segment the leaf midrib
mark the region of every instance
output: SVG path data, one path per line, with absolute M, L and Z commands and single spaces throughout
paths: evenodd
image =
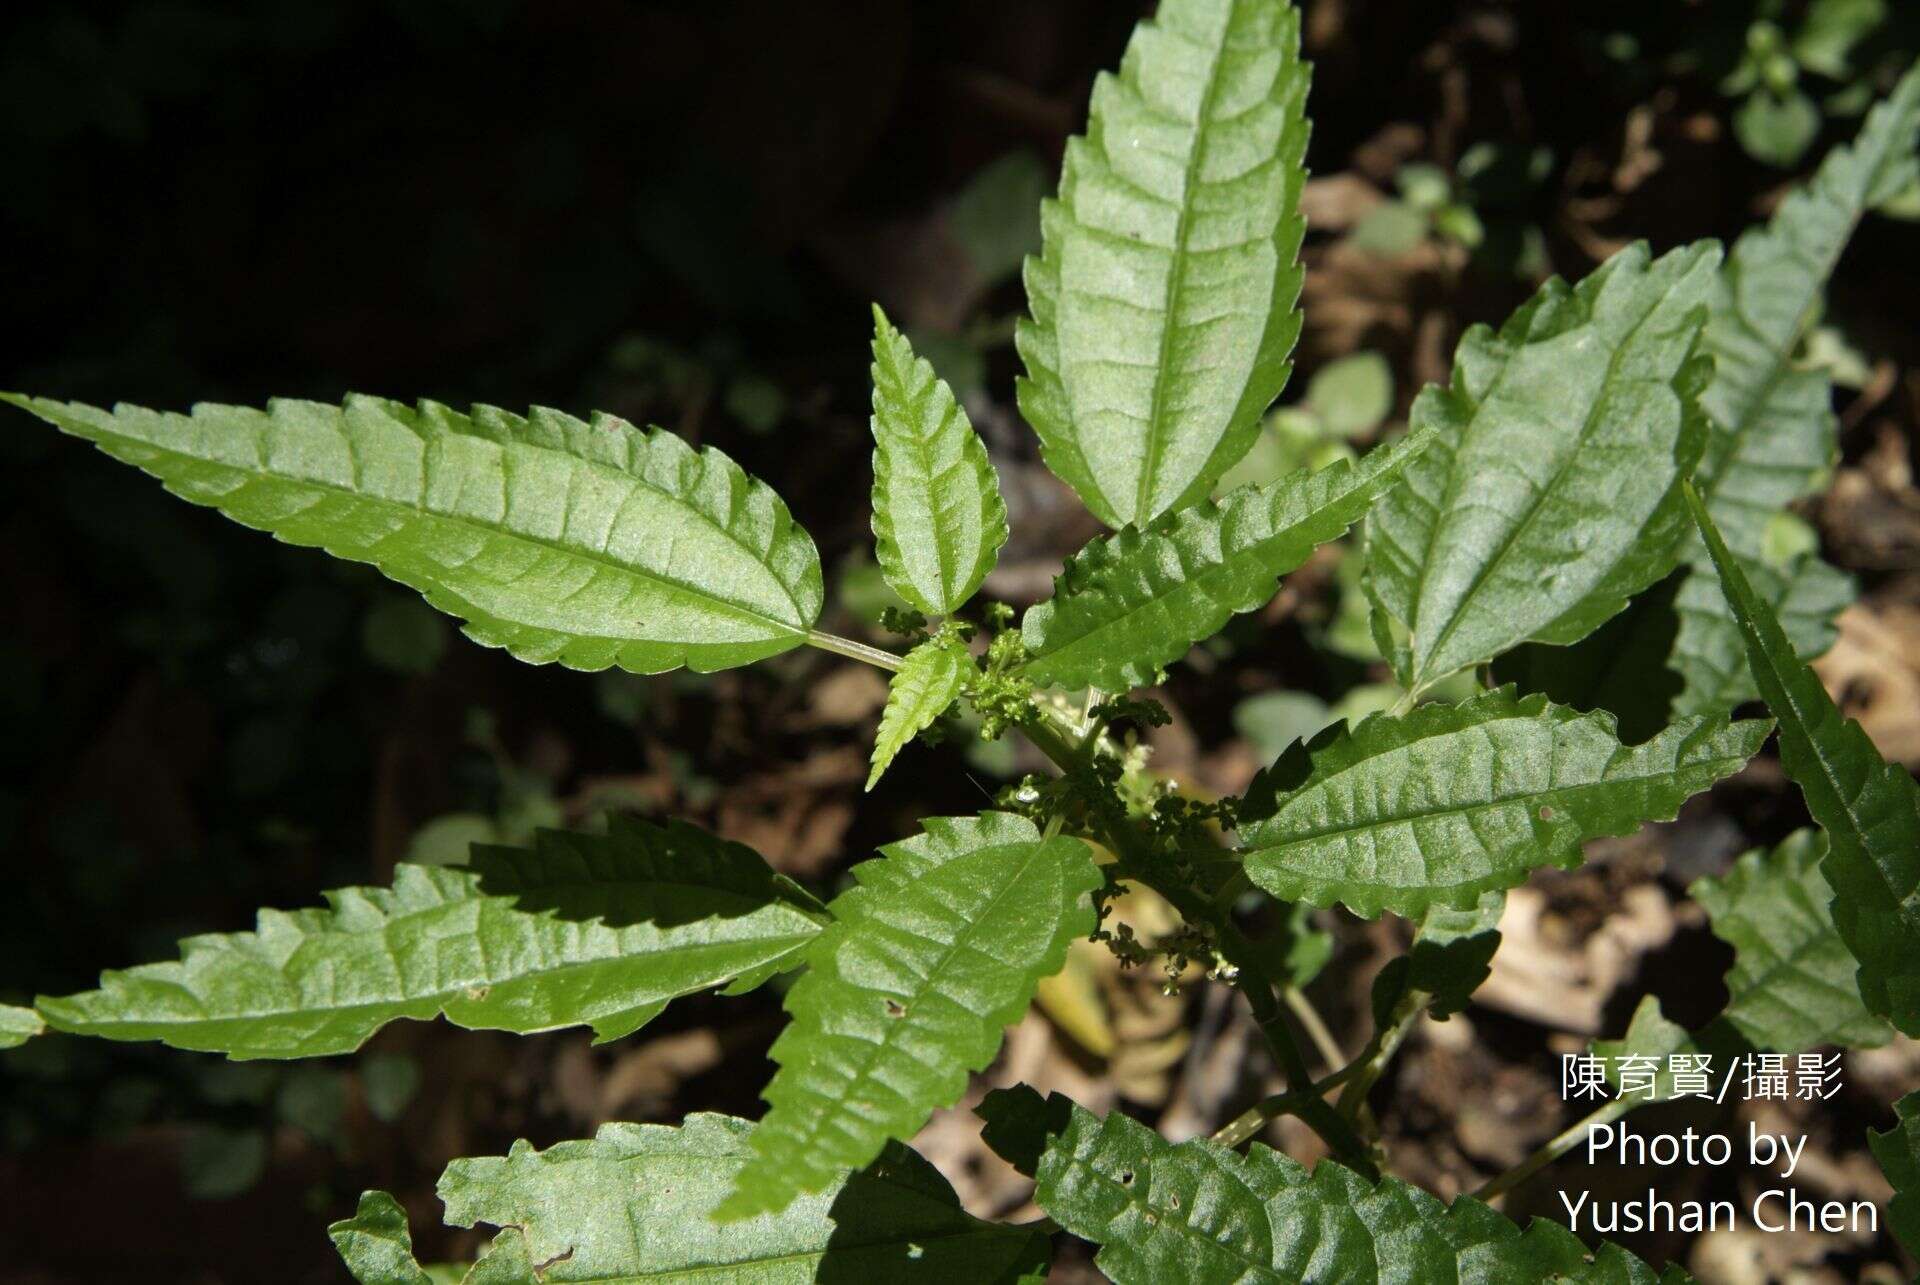
M 1828 752 L 1812 734 L 1809 720 L 1783 669 L 1779 652 L 1769 641 L 1759 644 L 1796 722 L 1796 733 L 1820 772 L 1821 779 L 1839 805 L 1839 811 L 1845 822 L 1847 839 L 1881 883 L 1889 899 L 1903 918 L 1913 918 L 1916 907 L 1920 907 L 1920 885 L 1903 895 L 1892 882 L 1892 875 L 1868 841 L 1852 800 L 1846 794 Z M 1876 776 L 1891 781 L 1884 759 L 1876 766 L 1869 762 L 1864 789 L 1873 787 Z M 1796 660 L 1797 676 L 1818 685 L 1812 670 Z M 1742 623 L 1754 640 L 1759 643 L 1758 619 L 1751 617 Z M 1829 700 L 1829 707 L 1840 724 L 1840 735 L 1845 736 L 1849 724 Z M 1896 806 L 1903 802 L 1913 807 L 1912 791 L 1907 800 L 1895 799 Z M 1831 842 L 1823 866 L 1834 857 Z M 1832 834 L 1834 828 L 1823 820 L 1821 825 Z M 1791 654 L 1791 645 L 1782 637 L 1781 643 Z M 1863 730 L 1859 738 L 1866 740 Z M 1872 752 L 1870 740 L 1866 747 Z
M 1662 303 L 1698 266 L 1690 264 L 1617 342 L 1608 361 L 1607 371 L 1592 405 L 1586 411 L 1572 449 L 1501 538 L 1491 557 L 1483 560 L 1458 600 L 1446 624 L 1424 653 L 1428 664 L 1458 627 L 1484 583 L 1536 517 L 1542 505 L 1556 492 L 1575 461 L 1579 458 L 1593 430 L 1598 412 L 1605 401 L 1630 344 L 1659 311 Z M 1517 350 L 1502 366 L 1499 375 L 1474 407 L 1474 412 L 1461 435 L 1463 441 L 1513 370 L 1518 356 Z M 1452 511 L 1462 477 L 1457 451 L 1450 463 L 1449 487 L 1435 532 Z M 1414 611 L 1418 614 L 1426 582 L 1426 572 L 1432 562 L 1430 540 L 1428 557 L 1423 559 L 1415 588 Z M 1426 686 L 1442 675 L 1429 673 L 1425 662 L 1413 681 Z M 1595 301 L 1589 300 L 1588 327 L 1598 327 L 1592 313 Z M 1643 277 L 1650 275 L 1654 262 L 1640 269 Z M 1696 326 L 1693 351 L 1698 351 L 1699 330 Z M 1628 548 L 1640 538 L 1637 534 Z M 1612 565 L 1619 566 L 1620 557 Z
M 1240 17 L 1239 0 L 1228 0 L 1229 9 L 1218 45 L 1210 51 L 1205 85 L 1195 115 L 1193 141 L 1183 168 L 1181 192 L 1174 232 L 1171 264 L 1155 361 L 1156 375 L 1149 405 L 1146 450 L 1136 488 L 1134 521 L 1144 521 L 1153 516 L 1151 501 L 1162 449 L 1164 401 L 1170 380 L 1169 363 L 1177 314 L 1176 303 L 1184 296 L 1193 195 L 1209 144 L 1210 129 L 1229 38 Z M 1183 32 L 1171 38 L 1189 39 Z
M 1576 796 L 1584 791 L 1598 791 L 1621 785 L 1652 781 L 1689 771 L 1704 770 L 1731 763 L 1738 765 L 1746 761 L 1743 757 L 1722 755 L 1685 762 L 1666 769 L 1641 774 L 1608 776 L 1596 781 L 1504 796 L 1460 806 L 1441 806 L 1421 809 L 1356 825 L 1317 829 L 1298 833 L 1281 842 L 1263 844 L 1245 850 L 1247 855 L 1288 850 L 1316 841 L 1414 822 L 1439 816 L 1470 815 L 1512 805 L 1522 800 L 1552 800 Z M 1373 754 L 1316 781 L 1316 788 L 1385 756 Z M 1400 887 L 1405 885 L 1361 885 L 1365 886 Z M 1290 804 L 1303 791 L 1289 797 Z
M 261 477 L 349 498 L 355 502 L 401 510 L 592 563 L 638 579 L 653 582 L 699 599 L 721 610 L 802 639 L 810 627 L 785 621 L 660 573 L 620 561 L 604 551 L 569 544 L 413 504 L 374 495 L 334 483 L 277 472 L 263 466 L 253 469 L 182 452 L 176 448 L 117 432 L 101 433 L 118 441 L 161 453 L 190 464 L 226 470 L 244 477 Z M 504 451 L 512 446 L 561 459 L 576 467 L 590 469 L 659 495 L 694 517 L 767 569 L 800 620 L 806 617 L 790 585 L 772 568 L 765 554 L 742 541 L 687 500 L 628 471 L 616 469 L 585 458 L 520 441 L 496 444 Z M 498 618 L 449 584 L 437 586 L 468 604 L 476 614 Z M 555 630 L 577 637 L 602 637 L 617 643 L 649 643 L 648 639 L 609 635 L 576 634 L 569 630 Z M 373 562 L 375 542 L 364 546 L 368 560 Z M 117 416 L 108 413 L 109 422 L 117 422 Z M 424 448 L 432 439 L 422 438 Z M 696 645 L 685 642 L 667 645 Z
M 1097 593 L 1120 605 L 1122 613 L 1094 623 L 1059 646 L 1034 656 L 1018 672 L 1044 672 L 1063 657 L 1072 658 L 1092 640 L 1135 622 L 1139 616 L 1182 594 L 1199 593 L 1211 600 L 1217 598 L 1214 592 L 1201 592 L 1217 580 L 1231 580 L 1246 573 L 1234 566 L 1235 559 L 1254 559 L 1269 546 L 1283 542 L 1336 505 L 1350 498 L 1386 470 L 1363 472 L 1360 466 L 1349 465 L 1346 487 L 1326 497 L 1292 523 L 1280 528 L 1270 528 L 1268 533 L 1248 543 L 1229 548 L 1223 538 L 1220 559 L 1205 566 L 1193 576 L 1151 590 L 1143 597 L 1122 599 L 1098 578 L 1115 564 L 1111 561 L 1091 575 L 1088 586 L 1055 602 L 1054 620 L 1059 620 L 1062 606 Z M 1161 540 L 1178 547 L 1181 532 L 1177 527 L 1157 534 L 1150 529 L 1142 531 L 1142 542 L 1129 554 L 1150 546 L 1148 541 Z M 1215 506 L 1223 535 L 1233 526 L 1234 516 L 1226 506 Z M 1133 661 L 1109 660 L 1126 672 L 1139 668 Z M 1279 495 L 1263 496 L 1256 493 L 1249 501 L 1276 500 Z M 1202 506 L 1182 513 L 1181 517 L 1202 512 Z
M 1183 1207 L 1170 1210 L 1147 1199 L 1144 1190 L 1149 1184 L 1138 1181 L 1131 1187 L 1104 1172 L 1092 1160 L 1077 1155 L 1065 1158 L 1065 1164 L 1092 1176 L 1118 1193 L 1123 1203 L 1149 1218 L 1151 1227 L 1176 1229 L 1181 1238 L 1198 1241 L 1215 1247 L 1259 1277 L 1284 1285 L 1273 1264 L 1250 1257 L 1235 1245 L 1194 1227 L 1191 1221 L 1192 1210 Z M 1241 1176 L 1215 1164 L 1213 1172 L 1232 1181 L 1237 1189 L 1257 1206 L 1266 1220 L 1269 1242 L 1273 1240 L 1272 1213 Z M 1125 1242 L 1109 1242 L 1130 1250 L 1136 1247 Z M 1056 1181 L 1053 1185 L 1057 1193 L 1060 1184 Z
M 896 1031 L 907 1028 L 906 1016 L 918 1002 L 936 989 L 935 983 L 963 946 L 968 944 L 994 916 L 1005 901 L 1014 895 L 1022 879 L 1045 854 L 1049 843 L 1035 842 L 1017 872 L 1009 872 L 1002 885 L 985 907 L 941 951 L 938 958 L 928 969 L 920 986 L 908 996 L 901 1019 L 884 1027 L 879 1039 L 864 1043 L 865 1052 L 860 1058 L 855 1072 L 841 1091 L 842 1103 L 870 1079 L 882 1053 L 892 1049 Z M 815 1113 L 802 1137 L 805 1151 L 812 1151 L 833 1113 L 820 1111 Z M 871 916 L 869 912 L 849 923 L 863 924 Z M 863 992 L 871 991 L 867 986 L 850 983 Z M 1011 971 L 1022 971 L 1004 964 Z M 1057 924 L 1053 937 L 1059 936 Z
M 743 1259 L 725 1263 L 701 1264 L 626 1275 L 579 1278 L 583 1285 L 619 1285 L 626 1282 L 695 1277 L 759 1266 L 823 1260 L 827 1257 L 886 1248 L 900 1244 L 919 1245 L 970 1239 L 1013 1240 L 1032 1234 L 1017 1225 L 972 1219 L 971 1225 L 925 1235 L 904 1234 L 852 1244 L 830 1244 L 819 1250 Z M 934 1200 L 923 1188 L 855 1170 L 848 1178 L 861 1177 L 883 1184 L 946 1217 L 971 1219 L 963 1208 Z M 752 1152 L 675 1150 L 663 1153 L 642 1153 L 613 1159 L 614 1164 L 653 1160 L 668 1156 L 674 1159 L 734 1163 L 747 1161 Z M 467 1227 L 480 1223 L 503 1227 L 486 1214 L 462 1212 L 472 1218 Z M 592 1163 L 595 1158 L 587 1155 L 582 1162 Z
M 906 462 L 916 466 L 926 493 L 928 522 L 932 537 L 930 543 L 943 604 L 950 601 L 962 580 L 957 550 L 952 547 L 942 519 L 945 514 L 935 498 L 936 482 L 967 466 L 965 444 L 952 467 L 936 471 L 933 450 L 936 440 L 953 426 L 958 404 L 942 408 L 938 378 L 929 368 L 926 385 L 918 397 L 909 394 L 908 379 L 919 372 L 910 365 L 918 358 L 908 357 L 908 371 L 901 370 L 897 349 L 889 345 L 888 372 L 896 402 L 923 412 L 928 409 L 941 410 L 934 428 L 924 435 L 894 426 L 885 427 L 884 433 L 902 447 Z M 904 562 L 906 557 L 896 531 L 890 530 Z M 895 524 L 889 504 L 888 524 L 891 529 Z
M 777 959 L 812 942 L 818 933 L 805 935 L 790 934 L 739 938 L 716 942 L 670 943 L 648 950 L 623 950 L 615 954 L 587 957 L 505 976 L 479 979 L 431 991 L 351 1004 L 320 1004 L 191 1018 L 107 1019 L 86 1022 L 92 1028 L 161 1027 L 209 1027 L 307 1015 L 347 1014 L 383 1010 L 400 1005 L 432 1001 L 441 1006 L 476 986 L 493 988 L 563 973 L 631 962 L 663 955 L 682 955 L 697 949 L 725 949 L 793 938 L 793 944 L 770 958 Z M 141 975 L 137 969 L 121 974 L 140 983 L 170 986 L 199 1001 L 200 997 L 183 980 Z M 111 985 L 75 996 L 51 998 L 65 1004 L 92 995 L 114 995 Z M 385 929 L 377 933 L 339 933 L 343 937 L 386 937 Z M 184 971 L 189 963 L 184 959 L 172 963 Z M 275 968 L 276 975 L 285 976 L 284 965 Z M 770 960 L 764 959 L 749 967 L 762 967 Z

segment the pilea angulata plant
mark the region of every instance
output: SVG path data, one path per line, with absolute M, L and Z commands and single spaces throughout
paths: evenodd
M 594 1138 L 453 1163 L 439 1185 L 450 1224 L 499 1228 L 476 1264 L 421 1268 L 398 1202 L 375 1191 L 332 1234 L 363 1283 L 768 1279 L 1038 1280 L 1062 1231 L 1099 1245 L 1098 1266 L 1117 1282 L 1681 1279 L 1545 1220 L 1522 1228 L 1485 1203 L 1557 1158 L 1589 1121 L 1451 1206 L 1384 1172 L 1368 1093 L 1417 1019 L 1459 1010 L 1487 973 L 1506 892 L 1539 868 L 1577 865 L 1584 841 L 1661 819 L 1756 755 L 1774 724 L 1730 714 L 1761 697 L 1778 722 L 1781 758 L 1819 826 L 1694 887 L 1734 959 L 1725 1014 L 1690 1032 L 1644 1001 L 1614 1053 L 1815 1049 L 1920 1034 L 1920 819 L 1914 780 L 1840 716 L 1803 659 L 1826 648 L 1853 586 L 1781 527 L 1836 454 L 1827 376 L 1795 360 L 1856 222 L 1914 180 L 1920 73 L 1910 73 L 1804 186 L 1733 246 L 1627 247 L 1576 285 L 1552 280 L 1501 326 L 1466 333 L 1449 383 L 1418 396 L 1406 435 L 1357 459 L 1215 494 L 1287 381 L 1297 335 L 1308 78 L 1296 11 L 1282 0 L 1167 0 L 1095 90 L 1027 268 L 1018 404 L 1049 466 L 1111 530 L 1071 557 L 1048 599 L 1024 612 L 971 604 L 1009 531 L 993 465 L 952 392 L 877 309 L 873 347 L 873 536 L 884 577 L 914 611 L 895 615 L 900 652 L 822 633 L 821 561 L 775 490 L 721 454 L 615 418 L 352 399 L 164 412 L 6 399 L 244 524 L 378 568 L 522 661 L 649 674 L 739 666 L 812 645 L 891 673 L 868 788 L 914 738 L 965 702 L 988 736 L 1022 735 L 1055 764 L 977 816 L 934 818 L 854 869 L 851 888 L 825 903 L 746 847 L 680 822 L 614 821 L 604 834 L 543 833 L 525 848 L 476 846 L 465 865 L 399 868 L 390 887 L 334 890 L 323 909 L 262 910 L 254 932 L 188 938 L 178 960 L 104 974 L 99 989 L 4 1012 L 9 1041 L 53 1029 L 258 1059 L 341 1055 L 400 1017 L 523 1033 L 586 1025 L 600 1041 L 629 1037 L 679 995 L 741 992 L 792 972 L 763 1118 L 606 1125 Z M 1242 994 L 1286 1087 L 1207 1138 L 1171 1144 L 1134 1120 L 1015 1088 L 981 1104 L 987 1142 L 1035 1180 L 1040 1223 L 982 1222 L 906 1143 L 984 1067 L 1076 938 L 1199 962 Z M 1273 598 L 1280 577 L 1358 526 L 1373 634 L 1403 695 L 1391 708 L 1294 744 L 1237 799 L 1198 801 L 1150 774 L 1125 732 L 1165 713 L 1145 695 L 1197 643 Z M 1375 984 L 1373 1034 L 1356 1058 L 1315 1078 L 1295 1032 L 1299 980 L 1256 923 L 1302 926 L 1300 906 L 1411 920 L 1414 944 Z M 1895 1231 L 1920 1249 L 1920 1096 L 1872 1144 L 1893 1184 Z M 1123 880 L 1154 889 L 1184 921 L 1163 943 L 1102 929 Z M 1315 1130 L 1332 1156 L 1311 1168 L 1252 1139 L 1283 1113 Z

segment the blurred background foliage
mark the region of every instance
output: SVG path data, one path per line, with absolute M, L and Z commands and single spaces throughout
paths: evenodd
M 1019 265 L 1096 70 L 1113 64 L 1144 4 L 1085 0 L 337 0 L 11 2 L 0 17 L 1 388 L 161 406 L 367 393 L 608 411 L 720 446 L 778 487 L 821 546 L 845 631 L 871 630 L 887 604 L 865 532 L 867 301 L 881 301 L 965 398 L 1003 473 L 1016 533 L 988 592 L 1030 602 L 1093 527 L 1045 473 L 1011 403 Z M 286 548 L 172 500 L 140 476 L 11 415 L 0 432 L 1 841 L 7 873 L 0 1000 L 87 987 L 99 968 L 170 956 L 178 936 L 246 925 L 256 906 L 311 904 L 319 888 L 387 879 L 396 860 L 457 861 L 470 841 L 517 842 L 540 824 L 593 825 L 610 807 L 686 815 L 750 843 L 817 887 L 924 815 L 976 810 L 1024 761 L 965 736 L 908 755 L 863 802 L 864 742 L 885 692 L 878 677 L 811 652 L 716 677 L 589 675 L 514 665 L 366 570 Z M 1920 45 L 1920 11 L 1892 0 L 1306 0 L 1306 44 L 1315 62 L 1307 331 L 1295 380 L 1235 482 L 1366 449 L 1446 367 L 1464 326 L 1504 316 L 1549 270 L 1576 277 L 1628 240 L 1732 235 L 1759 215 Z M 335 1280 L 321 1225 L 370 1184 L 406 1192 L 433 1255 L 461 1249 L 432 1214 L 431 1185 L 445 1159 L 586 1133 L 600 1120 L 756 1109 L 778 994 L 679 1004 L 628 1046 L 589 1052 L 582 1033 L 521 1041 L 430 1026 L 388 1029 L 359 1057 L 281 1067 L 48 1037 L 0 1058 L 0 1282 Z M 1387 700 L 1349 560 L 1332 551 L 1179 668 L 1157 762 L 1203 789 L 1233 790 L 1291 739 Z M 1911 604 L 1920 522 L 1910 483 L 1917 258 L 1882 221 L 1850 253 L 1814 351 L 1858 398 L 1842 423 L 1863 506 L 1808 514 L 1807 528 L 1892 605 Z M 1064 1059 L 1140 1109 L 1195 1110 L 1169 1077 L 1226 1027 L 1224 991 L 1130 988 L 1079 956 L 1047 1001 Z M 1791 796 L 1763 779 L 1718 795 L 1716 859 L 1795 823 Z M 1499 1065 L 1546 1065 L 1547 1037 L 1505 1018 Z

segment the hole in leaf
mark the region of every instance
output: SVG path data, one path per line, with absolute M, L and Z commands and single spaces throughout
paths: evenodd
M 1119 1181 L 1123 1186 L 1131 1186 L 1134 1180 L 1134 1173 L 1129 1170 L 1120 1172 Z
M 1169 1196 L 1169 1203 L 1171 1208 L 1176 1211 L 1180 1209 L 1181 1203 L 1176 1193 Z

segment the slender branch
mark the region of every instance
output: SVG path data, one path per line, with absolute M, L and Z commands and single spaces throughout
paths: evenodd
M 1347 1060 L 1321 1015 L 1308 996 L 1297 986 L 1287 984 L 1282 987 L 1282 998 L 1305 1030 L 1329 1069 L 1342 1066 Z
M 1367 1096 L 1424 1010 L 1431 996 L 1421 991 L 1411 991 L 1404 995 L 1384 1023 L 1377 1029 L 1369 1043 L 1356 1060 L 1359 1066 L 1358 1073 L 1342 1092 L 1339 1112 L 1348 1122 L 1355 1121 L 1365 1106 Z
M 1608 1124 L 1623 1116 L 1640 1103 L 1624 1099 L 1616 1099 L 1605 1104 L 1549 1140 L 1514 1167 L 1491 1179 L 1471 1194 L 1478 1200 L 1490 1201 L 1512 1189 L 1583 1141 L 1592 1128 Z
M 808 645 L 876 666 L 889 671 L 898 671 L 902 664 L 902 658 L 896 654 L 850 639 L 822 631 L 809 629 L 804 640 Z
M 1312 1076 L 1258 952 L 1227 913 L 1166 870 L 1159 851 L 1139 828 L 1124 818 L 1094 817 L 1123 865 L 1164 898 L 1189 922 L 1211 926 L 1219 953 L 1235 970 L 1234 982 L 1247 999 L 1256 1024 L 1281 1069 L 1288 1091 L 1302 1090 L 1296 1113 L 1325 1140 L 1334 1153 L 1370 1178 L 1377 1173 L 1368 1150 L 1351 1125 L 1322 1098 L 1310 1092 Z M 1030 741 L 1065 772 L 1088 767 L 1093 756 L 1111 750 L 1102 739 L 1047 702 L 1037 701 L 1040 718 L 1019 725 Z
M 1359 1070 L 1360 1062 L 1356 1060 L 1327 1075 L 1304 1090 L 1273 1095 L 1261 1101 L 1215 1132 L 1210 1140 L 1219 1145 L 1230 1148 L 1235 1147 L 1253 1137 L 1272 1120 L 1286 1114 L 1297 1114 L 1302 1106 L 1313 1100 L 1323 1099 L 1326 1093 L 1348 1081 Z

